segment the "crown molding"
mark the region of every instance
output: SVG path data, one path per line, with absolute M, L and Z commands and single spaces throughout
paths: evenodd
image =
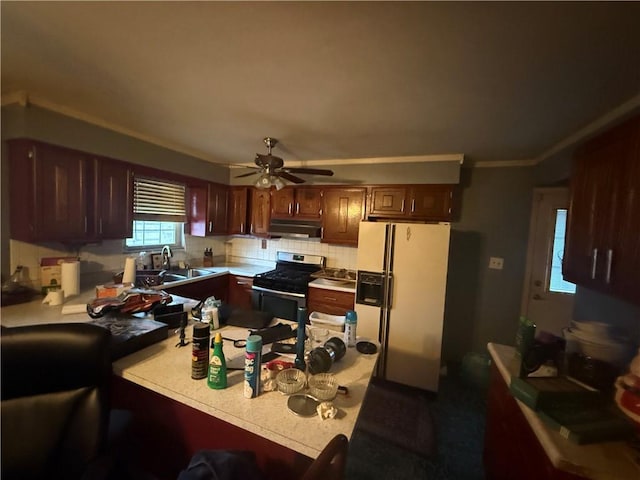
M 640 108 L 640 93 L 617 107 L 553 146 L 535 159 L 536 164 L 540 163 L 585 140 L 589 137 L 597 133 L 619 119 L 639 108 Z

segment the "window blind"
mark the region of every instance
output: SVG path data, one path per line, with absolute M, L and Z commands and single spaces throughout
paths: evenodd
M 161 221 L 186 222 L 185 197 L 185 186 L 180 184 L 168 182 L 163 180 L 135 177 L 134 182 L 134 220 Z

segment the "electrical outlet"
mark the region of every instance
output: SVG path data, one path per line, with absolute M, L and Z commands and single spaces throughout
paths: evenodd
M 267 241 L 266 239 L 262 239 L 261 242 L 261 247 L 262 249 L 266 249 L 267 247 Z
M 489 269 L 491 269 L 502 270 L 503 268 L 504 259 L 500 257 L 490 257 L 489 262 Z

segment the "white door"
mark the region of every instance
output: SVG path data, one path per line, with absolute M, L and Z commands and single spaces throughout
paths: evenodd
M 575 289 L 575 285 L 562 279 L 562 259 L 564 251 L 564 237 L 568 204 L 568 188 L 541 188 L 535 189 L 530 226 L 526 273 L 521 312 L 536 323 L 537 331 L 547 331 L 560 337 L 563 328 L 569 325 L 572 317 Z

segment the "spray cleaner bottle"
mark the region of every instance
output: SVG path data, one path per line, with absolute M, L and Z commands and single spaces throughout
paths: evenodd
M 226 361 L 224 355 L 222 345 L 223 347 L 221 333 L 217 332 L 212 344 L 213 350 L 210 358 L 207 382 L 209 387 L 213 389 L 223 389 L 227 387 L 227 376 Z

